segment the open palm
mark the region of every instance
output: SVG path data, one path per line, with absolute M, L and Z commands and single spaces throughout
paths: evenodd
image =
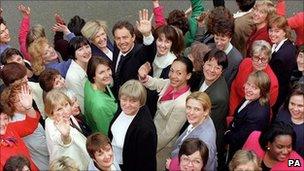
M 153 14 L 149 20 L 149 16 L 148 11 L 147 9 L 144 9 L 139 11 L 139 21 L 136 22 L 137 28 L 144 36 L 148 36 L 151 32 L 152 28 L 151 20 L 152 22 Z
M 33 99 L 32 94 L 30 90 L 28 85 L 26 84 L 25 84 L 21 86 L 21 92 L 19 96 L 21 105 L 26 109 L 28 109 L 32 107 L 32 103 Z

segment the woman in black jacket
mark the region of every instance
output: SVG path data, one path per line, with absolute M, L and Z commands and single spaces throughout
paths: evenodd
M 269 92 L 270 90 L 270 80 L 267 75 L 267 74 L 262 71 L 258 71 L 250 74 L 248 78 L 246 83 L 244 84 L 245 98 L 239 105 L 235 112 L 235 116 L 232 123 L 228 128 L 225 134 L 224 138 L 226 143 L 229 144 L 229 157 L 232 157 L 237 150 L 241 149 L 250 134 L 255 130 L 260 131 L 264 130 L 268 125 L 270 118 Z
M 150 114 L 149 109 L 145 106 L 146 98 L 146 91 L 142 84 L 138 81 L 134 80 L 130 80 L 123 84 L 119 91 L 119 95 L 120 106 L 116 114 L 111 122 L 108 135 L 111 140 L 115 157 L 117 162 L 120 166 L 121 170 L 132 171 L 141 171 L 143 170 L 148 171 L 152 171 L 156 170 L 156 159 L 157 137 L 156 129 Z

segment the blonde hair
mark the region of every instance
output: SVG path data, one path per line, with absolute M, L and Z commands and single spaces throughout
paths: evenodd
M 258 171 L 262 171 L 261 166 L 260 168 L 261 162 L 260 160 L 257 156 L 253 151 L 239 150 L 234 154 L 234 155 L 232 159 L 229 164 L 229 171 L 231 171 L 235 170 L 238 166 L 246 164 L 251 162 L 252 164 L 253 162 L 254 166 L 253 170 Z
M 139 81 L 135 80 L 130 80 L 126 82 L 120 87 L 118 97 L 120 98 L 122 96 L 126 96 L 135 100 L 139 100 L 141 105 L 141 106 L 145 105 L 147 97 L 147 93 L 145 88 Z
M 87 22 L 86 23 L 81 30 L 82 35 L 88 39 L 92 41 L 96 35 L 98 31 L 102 28 L 105 32 L 107 35 L 108 33 L 108 29 L 105 21 L 97 20 L 91 20 Z
M 54 89 L 47 93 L 44 99 L 44 103 L 45 109 L 44 107 L 46 114 L 50 117 L 54 116 L 53 115 L 54 110 L 56 106 L 63 106 L 67 101 L 71 106 L 71 101 L 68 96 L 63 93 L 62 91 L 55 89 Z
M 59 158 L 54 160 L 50 163 L 50 171 L 78 171 L 80 170 L 76 162 L 71 158 L 67 156 L 63 156 Z
M 42 25 L 38 24 L 34 26 L 33 26 L 28 33 L 26 39 L 26 47 L 28 48 L 31 44 L 32 43 L 37 39 L 42 37 L 46 37 L 44 27 Z
M 251 55 L 254 56 L 259 56 L 263 53 L 268 57 L 268 61 L 270 61 L 271 57 L 271 45 L 267 42 L 264 40 L 256 40 L 258 41 L 254 41 L 252 45 Z
M 36 75 L 40 75 L 41 72 L 45 70 L 45 65 L 43 57 L 44 53 L 44 47 L 49 44 L 47 39 L 43 37 L 37 39 L 29 46 L 28 51 L 31 57 L 31 61 L 33 72 Z
M 210 114 L 211 108 L 211 101 L 208 95 L 204 92 L 197 91 L 192 93 L 186 98 L 186 103 L 187 103 L 189 99 L 193 99 L 198 101 L 202 104 L 204 111 L 209 111 L 208 114 Z
M 268 0 L 259 0 L 261 1 L 256 1 L 254 8 L 257 9 L 261 10 L 262 12 L 267 14 L 266 21 L 267 19 L 267 23 L 273 15 L 276 14 L 276 9 L 275 5 L 272 1 Z

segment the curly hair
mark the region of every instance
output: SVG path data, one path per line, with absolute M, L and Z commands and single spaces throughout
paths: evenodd
M 211 11 L 210 12 L 206 19 L 207 21 L 207 27 L 208 31 L 209 31 L 213 34 L 214 34 L 213 32 L 214 28 L 217 23 L 223 21 L 221 20 L 226 20 L 232 23 L 234 23 L 234 19 L 232 14 L 227 8 L 220 6 L 215 8 Z
M 45 70 L 45 63 L 43 58 L 44 52 L 44 47 L 49 44 L 47 39 L 43 37 L 37 39 L 29 46 L 28 51 L 31 57 L 31 60 L 33 72 L 36 75 L 40 75 L 41 72 Z
M 178 10 L 174 10 L 170 12 L 168 17 L 167 20 L 167 24 L 170 25 L 174 26 L 182 30 L 184 36 L 189 29 L 188 20 L 184 11 Z
M 15 104 L 20 101 L 20 99 L 19 94 L 20 94 L 22 90 L 22 86 L 26 85 L 27 86 L 28 86 L 26 82 L 16 82 L 5 88 L 1 94 L 1 103 L 4 108 L 5 113 L 9 115 L 9 116 L 13 116 L 14 112 L 20 110 Z

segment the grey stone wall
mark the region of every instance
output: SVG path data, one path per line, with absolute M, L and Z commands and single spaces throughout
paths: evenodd
M 108 24 L 110 30 L 116 21 L 124 19 L 135 23 L 138 11 L 143 8 L 152 9 L 152 4 L 150 0 L 117 1 L 116 0 L 108 1 L 101 0 L 97 1 L 49 1 L 45 0 L 41 1 L 36 0 L 26 1 L 0 0 L 1 6 L 4 9 L 3 16 L 11 33 L 12 40 L 10 44 L 14 47 L 18 47 L 17 38 L 18 40 L 18 32 L 21 15 L 17 9 L 17 6 L 21 3 L 31 8 L 31 14 L 32 24 L 42 24 L 46 30 L 47 36 L 51 41 L 53 38 L 53 34 L 50 29 L 54 22 L 54 13 L 60 13 L 67 22 L 75 15 L 79 15 L 86 20 L 97 19 L 105 20 Z M 159 2 L 165 6 L 165 14 L 167 14 L 174 9 L 186 9 L 190 6 L 190 2 L 187 0 L 164 0 Z M 298 11 L 303 10 L 303 0 L 287 0 L 288 9 L 287 14 L 289 16 Z M 226 1 L 226 7 L 230 9 L 233 13 L 238 9 L 234 0 Z M 213 7 L 212 1 L 205 1 L 205 10 L 214 8 Z

